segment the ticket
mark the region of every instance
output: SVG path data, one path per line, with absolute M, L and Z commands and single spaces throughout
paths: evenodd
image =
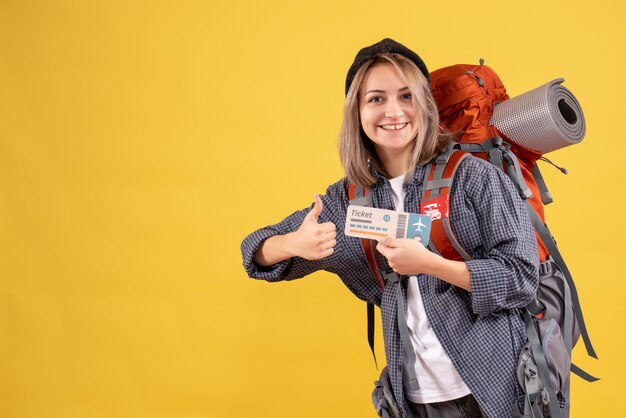
M 350 205 L 347 210 L 344 235 L 362 238 L 377 239 L 382 239 L 387 237 L 412 239 L 419 235 L 424 246 L 428 245 L 431 226 L 431 220 L 430 216 L 412 213 L 403 212 L 367 207 Z

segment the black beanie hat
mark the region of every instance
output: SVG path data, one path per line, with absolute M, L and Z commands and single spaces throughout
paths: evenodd
M 353 63 L 348 71 L 345 86 L 345 94 L 347 95 L 352 82 L 359 68 L 367 61 L 381 54 L 392 53 L 398 54 L 403 56 L 414 62 L 425 77 L 428 83 L 430 83 L 430 79 L 428 70 L 425 64 L 417 54 L 399 43 L 389 38 L 385 38 L 377 43 L 361 49 L 356 56 Z

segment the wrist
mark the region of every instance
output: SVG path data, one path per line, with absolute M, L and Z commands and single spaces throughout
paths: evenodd
M 258 265 L 258 266 L 267 267 L 283 261 L 293 257 L 292 253 L 290 240 L 286 237 L 288 234 L 283 235 L 275 235 L 268 238 L 262 242 L 259 248 L 254 255 L 254 263 Z
M 445 269 L 445 262 L 450 260 L 447 260 L 441 256 L 433 252 L 428 251 L 425 262 L 422 267 L 423 272 L 426 274 L 435 276 L 440 277 L 441 272 Z
M 297 249 L 297 231 L 294 231 L 281 236 L 282 242 L 281 248 L 283 249 L 284 255 L 288 258 L 299 256 Z

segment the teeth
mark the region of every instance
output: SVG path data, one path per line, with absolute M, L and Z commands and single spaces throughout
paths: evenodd
M 402 124 L 390 125 L 382 125 L 381 127 L 386 130 L 397 130 L 402 128 L 407 125 L 406 124 L 406 123 Z

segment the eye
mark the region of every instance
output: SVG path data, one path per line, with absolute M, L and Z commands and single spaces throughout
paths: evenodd
M 368 99 L 368 103 L 375 103 L 382 102 L 384 100 L 382 96 L 373 96 Z
M 409 91 L 409 93 L 405 93 L 401 96 L 403 100 L 408 100 L 408 101 L 412 100 L 412 95 Z

